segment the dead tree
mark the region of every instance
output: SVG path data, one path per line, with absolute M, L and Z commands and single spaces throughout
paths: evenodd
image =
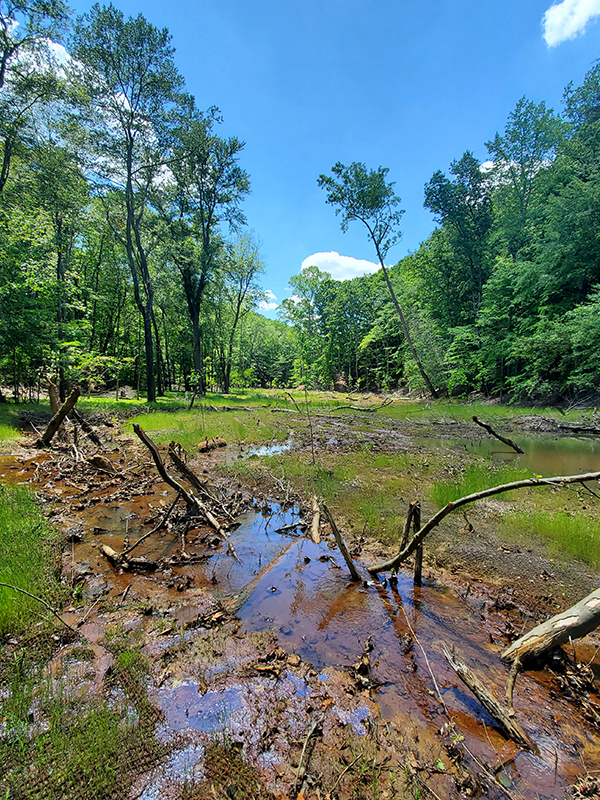
M 503 652 L 501 657 L 503 661 L 513 661 L 517 659 L 524 661 L 535 658 L 566 643 L 571 639 L 582 638 L 600 625 L 600 589 L 597 589 L 575 605 L 535 627 L 530 631 L 518 639 L 507 649 Z

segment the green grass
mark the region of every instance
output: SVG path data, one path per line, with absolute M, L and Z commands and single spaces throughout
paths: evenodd
M 116 659 L 105 681 L 105 690 L 118 690 L 117 703 L 106 696 L 77 701 L 66 678 L 51 678 L 45 665 L 47 654 L 36 660 L 30 647 L 24 647 L 3 667 L 0 697 L 0 718 L 6 723 L 0 742 L 0 797 L 17 797 L 23 800 L 59 800 L 70 797 L 86 800 L 125 800 L 136 776 L 156 766 L 168 751 L 155 740 L 154 730 L 161 713 L 149 701 L 146 688 L 148 662 L 140 651 L 143 642 L 135 632 L 116 628 L 107 635 L 105 643 Z M 93 659 L 93 651 L 81 646 L 74 646 L 63 661 Z
M 537 511 L 531 512 L 514 512 L 507 515 L 502 521 L 501 532 L 507 538 L 527 543 L 533 537 L 544 541 L 551 553 L 573 557 L 586 563 L 595 569 L 600 569 L 600 520 L 581 514 L 572 514 L 562 511 L 550 513 Z
M 305 495 L 315 494 L 325 502 L 336 516 L 343 516 L 355 530 L 367 532 L 381 540 L 396 536 L 403 523 L 408 502 L 418 496 L 414 488 L 415 470 L 421 468 L 420 462 L 425 458 L 418 454 L 400 453 L 374 456 L 366 450 L 355 453 L 331 454 L 319 453 L 319 464 L 313 465 L 308 453 L 286 453 L 275 457 L 261 459 L 260 464 L 253 461 L 238 461 L 227 469 L 245 479 L 257 480 L 261 474 L 272 474 L 279 479 L 283 469 L 283 476 L 295 489 Z
M 24 486 L 8 487 L 0 484 L 0 582 L 11 584 L 43 598 L 53 606 L 59 601 L 63 591 L 54 574 L 54 569 L 57 565 L 56 535 L 45 519 L 31 491 Z M 10 589 L 0 587 L 0 634 L 22 630 L 45 609 L 40 603 Z
M 435 483 L 430 492 L 430 497 L 437 506 L 441 507 L 460 498 L 494 486 L 533 477 L 531 470 L 509 466 L 494 468 L 484 464 L 470 465 L 463 471 L 458 472 L 456 476 L 452 479 Z
M 287 429 L 280 427 L 277 423 L 285 420 L 275 420 L 268 410 L 244 411 L 217 413 L 202 407 L 190 410 L 171 413 L 153 412 L 137 416 L 129 420 L 129 426 L 137 423 L 153 438 L 160 442 L 177 441 L 186 451 L 192 451 L 203 439 L 219 436 L 229 443 L 238 443 L 243 441 L 253 443 L 263 443 L 276 439 L 281 442 L 288 437 Z

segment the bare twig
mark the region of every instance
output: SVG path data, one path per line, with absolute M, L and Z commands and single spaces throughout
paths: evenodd
M 19 587 L 6 583 L 0 581 L 0 587 L 8 588 L 25 595 L 39 602 L 43 605 L 64 625 L 71 631 L 75 631 L 75 629 L 64 620 L 57 611 L 41 598 Z
M 338 546 L 345 560 L 351 575 L 353 581 L 360 582 L 362 579 L 351 557 L 344 541 L 339 531 L 331 513 L 327 506 L 323 504 L 323 510 L 327 517 Z
M 520 454 L 524 454 L 524 451 L 512 440 L 497 433 L 490 425 L 485 423 L 481 421 L 474 415 L 472 418 L 474 422 L 485 429 L 488 433 L 516 451 L 516 452 Z

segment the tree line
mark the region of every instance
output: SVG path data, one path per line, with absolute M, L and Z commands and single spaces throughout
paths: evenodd
M 335 165 L 330 176 L 322 175 L 318 180 L 342 221 L 343 231 L 352 222 L 362 223 L 383 269 L 372 275 L 338 283 L 314 266 L 291 279 L 294 296 L 283 303 L 283 313 L 296 330 L 300 349 L 295 369 L 316 384 L 330 385 L 334 382 L 363 389 L 393 389 L 405 386 L 435 394 L 480 392 L 521 399 L 556 401 L 598 391 L 600 380 L 600 146 L 600 64 L 595 63 L 580 86 L 566 87 L 562 114 L 522 97 L 509 115 L 504 131 L 486 143 L 490 159 L 482 165 L 470 150 L 451 163 L 447 172 L 436 171 L 424 188 L 424 206 L 432 212 L 439 227 L 417 250 L 386 271 L 383 258 L 399 238 L 400 201 L 387 177 L 388 169 L 368 170 L 364 164 Z
M 237 138 L 218 135 L 222 118 L 216 106 L 200 111 L 176 67 L 170 35 L 139 16 L 127 19 L 115 6 L 94 5 L 89 13 L 74 20 L 63 0 L 0 0 L 0 383 L 11 388 L 16 402 L 33 393 L 49 376 L 57 379 L 62 399 L 73 381 L 114 386 L 127 383 L 145 391 L 149 402 L 176 385 L 201 393 L 215 386 L 227 393 L 232 385 L 289 384 L 296 347 L 289 326 L 255 313 L 263 294 L 258 281 L 264 268 L 255 236 L 247 230 L 241 203 L 250 190 L 249 176 L 238 162 L 245 144 Z

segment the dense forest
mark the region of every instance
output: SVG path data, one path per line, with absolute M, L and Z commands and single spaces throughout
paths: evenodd
M 339 282 L 313 267 L 290 279 L 293 295 L 281 305 L 281 322 L 258 314 L 263 266 L 256 237 L 247 228 L 242 206 L 251 180 L 240 163 L 244 142 L 219 135 L 221 117 L 217 107 L 200 110 L 176 68 L 170 36 L 140 16 L 127 19 L 116 7 L 95 5 L 86 16 L 74 20 L 61 0 L 0 1 L 0 384 L 9 388 L 15 403 L 34 396 L 49 377 L 57 379 L 62 398 L 73 381 L 118 390 L 125 383 L 145 392 L 149 401 L 175 387 L 198 392 L 234 387 L 307 385 L 370 390 L 410 389 L 456 394 L 476 391 L 521 399 L 560 399 L 596 391 L 600 378 L 600 68 L 594 64 L 581 86 L 566 87 L 562 115 L 523 97 L 509 116 L 504 131 L 486 143 L 490 158 L 484 165 L 468 150 L 425 185 L 425 203 L 439 226 L 418 251 L 372 275 Z M 401 210 L 386 169 L 334 166 L 334 177 L 318 179 L 345 226 L 363 223 L 381 265 L 400 235 Z

